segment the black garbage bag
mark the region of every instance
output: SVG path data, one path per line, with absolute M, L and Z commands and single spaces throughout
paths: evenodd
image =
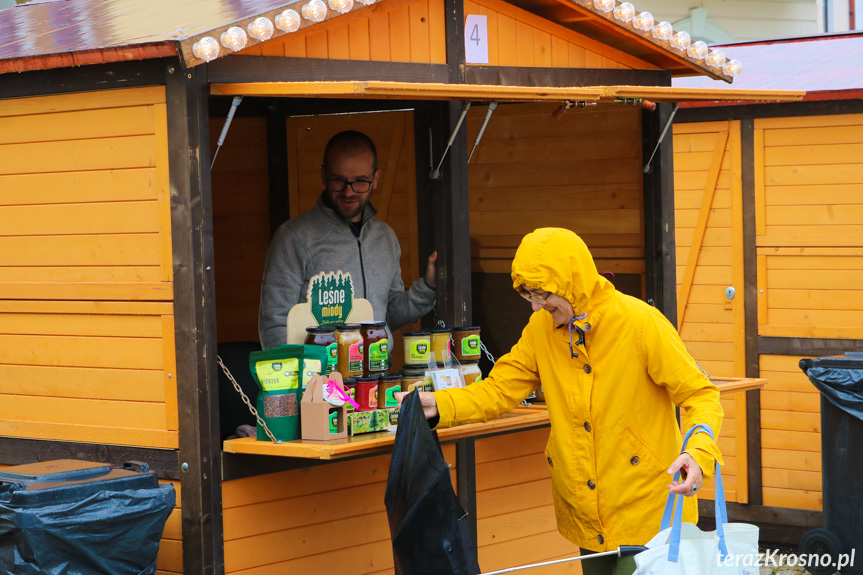
M 475 575 L 480 573 L 475 546 L 470 534 L 467 514 L 461 506 L 451 484 L 449 468 L 442 454 L 436 433 L 431 430 L 423 412 L 418 393 L 413 391 L 405 397 L 400 411 L 398 427 L 385 493 L 385 501 L 393 544 L 396 575 Z
M 829 357 L 814 359 L 801 359 L 800 364 L 801 369 L 805 372 L 809 379 L 828 401 L 837 407 L 863 421 L 863 357 L 854 357 L 858 354 L 846 354 L 846 357 Z
M 107 480 L 108 486 L 101 487 L 98 480 L 78 483 L 72 481 L 53 483 L 48 486 L 37 478 L 31 483 L 0 483 L 0 572 L 18 575 L 153 575 L 156 571 L 156 558 L 165 523 L 175 504 L 175 491 L 172 485 L 159 485 L 152 473 Z M 133 485 L 138 488 L 122 489 L 122 483 Z M 145 480 L 154 482 L 152 486 L 141 487 Z

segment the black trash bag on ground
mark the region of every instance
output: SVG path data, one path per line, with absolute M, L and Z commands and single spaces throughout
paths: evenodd
M 99 491 L 81 499 L 59 501 L 37 506 L 10 504 L 14 492 L 27 488 L 21 484 L 0 484 L 0 572 L 18 575 L 153 575 L 156 571 L 156 558 L 165 523 L 175 504 L 175 489 L 169 484 L 150 489 L 133 489 L 121 491 Z
M 829 357 L 814 359 L 801 359 L 800 364 L 801 369 L 805 372 L 809 379 L 828 401 L 839 408 L 863 421 L 863 357 L 852 357 Z
M 452 486 L 449 468 L 442 454 L 436 433 L 431 430 L 423 412 L 418 392 L 411 392 L 404 399 L 399 416 L 398 428 L 386 486 L 385 501 L 392 539 L 396 575 L 476 575 L 480 573 L 475 546 L 470 535 L 468 517 L 460 504 Z

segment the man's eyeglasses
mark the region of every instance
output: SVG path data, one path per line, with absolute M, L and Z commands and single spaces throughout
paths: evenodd
M 546 305 L 548 297 L 552 296 L 551 292 L 543 291 L 532 291 L 522 286 L 519 290 L 519 294 L 528 301 L 542 305 Z
M 369 192 L 371 189 L 373 181 L 359 180 L 355 180 L 350 182 L 339 178 L 332 178 L 326 180 L 330 190 L 334 192 L 343 192 L 349 185 L 353 191 L 358 194 L 363 194 Z

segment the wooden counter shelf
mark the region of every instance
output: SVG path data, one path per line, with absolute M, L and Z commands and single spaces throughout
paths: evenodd
M 390 449 L 394 442 L 395 431 L 362 434 L 344 439 L 324 441 L 298 440 L 277 444 L 267 441 L 258 441 L 254 438 L 231 439 L 224 442 L 224 451 L 230 453 L 318 459 L 334 459 Z M 547 410 L 528 407 L 520 407 L 489 422 L 464 425 L 438 430 L 439 439 L 443 442 L 470 436 L 477 437 L 509 431 L 531 428 L 548 424 L 549 420 Z
M 230 453 L 327 460 L 336 459 L 388 450 L 394 443 L 395 431 L 364 434 L 344 439 L 324 441 L 298 440 L 277 444 L 267 441 L 259 441 L 255 438 L 240 438 L 224 441 L 223 448 L 225 452 Z M 548 424 L 549 418 L 545 405 L 541 404 L 520 407 L 489 422 L 464 425 L 438 430 L 438 436 L 442 442 L 449 441 L 465 437 L 476 437 L 536 427 Z M 711 378 L 723 394 L 758 389 L 766 384 L 766 379 L 748 378 Z

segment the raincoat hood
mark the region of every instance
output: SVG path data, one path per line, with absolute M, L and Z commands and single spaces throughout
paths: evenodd
M 588 314 L 615 292 L 614 285 L 598 273 L 592 257 L 584 241 L 572 231 L 560 228 L 540 228 L 524 237 L 516 253 L 512 266 L 513 287 L 517 290 L 522 286 L 537 290 L 552 292 L 563 297 L 572 304 L 576 315 Z

